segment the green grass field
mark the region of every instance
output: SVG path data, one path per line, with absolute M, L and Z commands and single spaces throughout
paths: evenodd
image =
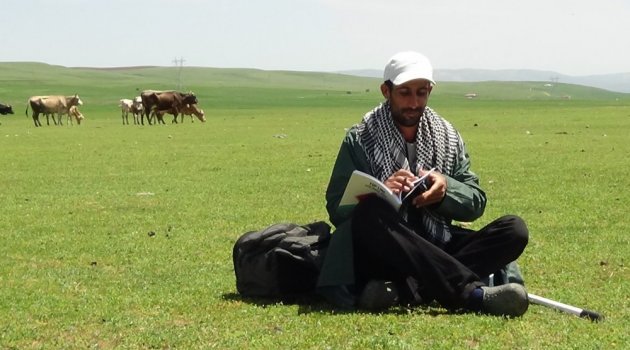
M 396 308 L 382 314 L 340 312 L 319 301 L 287 303 L 240 298 L 236 291 L 231 255 L 234 242 L 241 233 L 285 221 L 303 223 L 326 219 L 324 190 L 345 129 L 360 120 L 361 116 L 379 102 L 378 80 L 330 74 L 219 69 L 184 68 L 185 87 L 196 92 L 208 122 L 144 126 L 122 126 L 117 99 L 134 97 L 138 90 L 174 88 L 175 68 L 157 68 L 108 70 L 72 69 L 29 63 L 0 63 L 0 102 L 13 104 L 16 115 L 0 116 L 0 142 L 3 164 L 0 189 L 0 349 L 118 348 L 239 349 L 624 349 L 630 347 L 630 274 L 628 268 L 630 163 L 630 96 L 584 87 L 559 84 L 552 92 L 539 83 L 443 83 L 436 86 L 429 104 L 460 129 L 473 158 L 473 170 L 478 173 L 490 199 L 485 215 L 472 225 L 478 228 L 500 215 L 512 213 L 525 217 L 531 231 L 530 244 L 519 261 L 529 292 L 603 313 L 607 320 L 595 323 L 533 304 L 523 318 L 513 320 L 468 314 L 452 314 L 438 307 Z M 85 104 L 80 109 L 87 118 L 81 126 L 34 126 L 31 118 L 23 114 L 30 95 L 79 93 Z M 463 94 L 476 91 L 480 97 L 468 101 Z

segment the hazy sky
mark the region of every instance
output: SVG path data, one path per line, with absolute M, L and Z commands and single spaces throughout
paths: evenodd
M 630 72 L 630 0 L 519 0 L 234 0 L 1 0 L 0 61 L 34 61 L 66 66 L 85 66 L 108 67 L 148 65 L 173 66 L 175 58 L 183 58 L 185 66 L 254 68 L 278 70 L 332 71 L 354 69 L 382 69 L 388 58 L 397 51 L 414 50 L 422 52 L 431 59 L 435 68 L 529 69 L 548 70 L 570 75 L 585 75 Z

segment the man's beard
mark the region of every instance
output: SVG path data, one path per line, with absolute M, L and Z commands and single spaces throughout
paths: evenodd
M 424 108 L 419 108 L 415 109 L 409 108 L 396 111 L 391 110 L 392 118 L 396 124 L 407 127 L 416 126 L 419 124 L 421 116 L 424 112 Z M 409 114 L 413 113 L 413 115 Z

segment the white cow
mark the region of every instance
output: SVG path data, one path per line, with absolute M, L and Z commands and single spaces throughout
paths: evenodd
M 136 96 L 133 100 L 129 99 L 121 99 L 119 105 L 121 108 L 123 125 L 125 124 L 129 124 L 128 118 L 128 114 L 132 113 L 134 120 L 134 124 L 139 124 L 139 118 L 143 110 L 142 100 L 140 96 Z

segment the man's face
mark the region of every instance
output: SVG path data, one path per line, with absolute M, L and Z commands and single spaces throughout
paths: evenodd
M 399 125 L 408 127 L 418 125 L 421 117 L 427 104 L 432 87 L 428 81 L 419 79 L 406 82 L 400 85 L 394 85 L 390 88 L 387 84 L 382 84 L 381 89 L 383 96 L 390 102 L 390 106 L 392 117 L 395 123 Z

